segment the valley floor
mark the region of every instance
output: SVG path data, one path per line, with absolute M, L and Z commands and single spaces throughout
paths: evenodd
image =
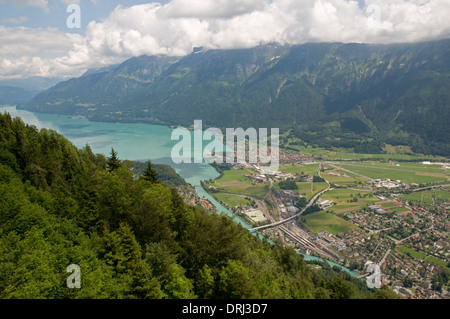
M 440 163 L 436 165 L 426 162 L 405 162 L 378 160 L 365 161 L 319 160 L 298 153 L 284 157 L 278 173 L 274 175 L 264 175 L 251 165 L 235 165 L 231 167 L 222 167 L 223 173 L 220 179 L 203 183 L 204 188 L 228 209 L 244 219 L 263 235 L 275 242 L 294 247 L 300 253 L 327 259 L 345 266 L 367 277 L 366 263 L 370 261 L 379 265 L 382 272 L 382 283 L 389 286 L 406 298 L 449 298 L 448 285 L 450 242 L 449 232 L 450 186 L 448 164 Z M 285 190 L 287 181 L 295 181 Z

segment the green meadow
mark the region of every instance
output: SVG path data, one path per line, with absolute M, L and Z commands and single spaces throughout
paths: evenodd
M 305 219 L 304 225 L 313 233 L 317 233 L 323 230 L 327 231 L 334 235 L 353 229 L 357 228 L 357 226 L 333 214 L 324 211 L 320 211 L 315 213 L 307 215 L 301 218 Z
M 435 202 L 437 202 L 450 201 L 450 192 L 445 191 L 437 189 L 433 189 L 435 190 L 428 190 L 417 192 L 413 192 L 409 194 L 401 195 L 401 198 L 408 201 L 418 203 L 429 204 L 433 204 L 433 198 Z
M 442 182 L 448 180 L 448 176 L 445 175 L 444 171 L 439 172 L 411 171 L 405 171 L 399 170 L 395 168 L 390 168 L 386 167 L 380 168 L 366 164 L 353 164 L 343 163 L 342 166 L 347 169 L 374 179 L 383 179 L 400 180 L 406 183 L 419 183 L 417 184 L 425 183 Z
M 319 163 L 316 163 L 312 164 L 307 164 L 303 165 L 295 164 L 282 164 L 279 169 L 281 172 L 295 174 L 299 174 L 303 173 L 312 176 L 317 176 L 318 174 Z
M 239 170 L 231 169 L 223 172 L 223 176 L 212 183 L 207 184 L 206 187 L 213 186 L 219 192 L 214 194 L 223 193 L 229 193 L 254 197 L 258 199 L 263 199 L 269 190 L 269 185 L 261 183 L 254 183 L 248 179 L 244 176 L 258 173 L 257 172 L 249 169 L 245 169 Z M 239 202 L 235 198 L 231 198 L 227 200 L 229 201 L 233 203 Z M 226 199 L 224 201 L 228 203 Z
M 251 203 L 252 202 L 240 196 L 226 193 L 214 193 L 213 195 L 218 201 L 222 201 L 224 202 L 231 207 L 242 206 L 250 205 Z
M 300 194 L 305 195 L 308 200 L 312 198 L 315 194 L 321 191 L 326 189 L 329 185 L 325 182 L 318 182 L 314 183 L 310 182 L 297 182 L 298 190 L 294 190 Z M 274 183 L 273 188 L 276 189 L 280 189 L 279 185 L 278 183 Z

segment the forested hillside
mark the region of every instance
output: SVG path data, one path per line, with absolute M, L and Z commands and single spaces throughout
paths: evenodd
M 56 132 L 25 125 L 19 118 L 13 119 L 7 114 L 0 117 L 0 298 L 359 298 L 392 296 L 388 290 L 383 289 L 374 294 L 359 280 L 348 281 L 345 274 L 331 269 L 313 270 L 291 249 L 286 249 L 262 241 L 226 217 L 207 213 L 197 208 L 186 206 L 176 192 L 144 172 L 143 177 L 137 180 L 115 152 L 109 157 L 93 154 L 89 146 L 79 150 Z M 78 264 L 81 270 L 81 289 L 70 289 L 65 285 L 69 274 L 65 269 L 71 264 Z

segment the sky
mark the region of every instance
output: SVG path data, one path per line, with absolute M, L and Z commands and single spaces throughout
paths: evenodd
M 271 42 L 296 45 L 309 42 L 382 43 L 414 42 L 450 38 L 450 0 L 202 0 L 170 0 L 160 1 L 132 0 L 128 1 L 110 0 L 0 0 L 0 80 L 26 78 L 35 76 L 67 78 L 79 76 L 89 69 L 120 63 L 134 56 L 163 54 L 175 56 L 183 56 L 191 53 L 194 47 L 204 47 L 210 49 L 248 48 Z

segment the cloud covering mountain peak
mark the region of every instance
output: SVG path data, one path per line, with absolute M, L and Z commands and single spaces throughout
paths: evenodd
M 26 50 L 22 50 L 27 32 L 20 28 L 0 28 L 0 33 L 8 34 L 7 44 L 2 35 L 0 42 L 1 47 L 6 47 L 0 57 L 0 77 L 10 76 L 12 71 L 22 75 L 27 71 L 20 67 L 26 62 L 37 73 L 42 70 L 41 75 L 79 75 L 87 69 L 121 62 L 133 56 L 162 54 L 176 56 L 189 54 L 194 46 L 217 49 L 246 48 L 269 42 L 296 44 L 311 42 L 333 42 L 386 43 L 423 41 L 450 37 L 450 2 L 446 0 L 367 0 L 363 3 L 349 0 L 172 0 L 164 4 L 153 2 L 126 7 L 118 6 L 104 20 L 88 22 L 84 36 L 70 35 L 59 30 L 39 29 L 30 30 L 30 33 L 39 33 L 36 39 L 55 36 L 59 42 L 26 39 Z

